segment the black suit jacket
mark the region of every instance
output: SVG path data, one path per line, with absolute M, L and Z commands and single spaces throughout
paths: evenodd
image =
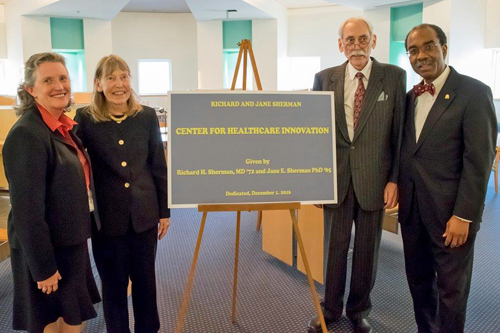
M 75 133 L 80 137 L 92 160 L 93 170 L 95 180 L 96 194 L 102 226 L 101 233 L 108 235 L 125 235 L 130 226 L 137 232 L 143 232 L 157 225 L 160 218 L 170 217 L 167 194 L 167 172 L 165 156 L 157 117 L 154 109 L 144 106 L 144 110 L 126 119 L 120 123 L 113 121 L 95 122 L 90 114 L 83 109 L 78 109 L 75 118 L 78 123 Z M 130 187 L 125 187 L 126 182 Z
M 10 247 L 21 250 L 26 257 L 34 281 L 42 281 L 53 275 L 57 269 L 54 253 L 54 247 L 77 245 L 85 241 L 91 236 L 91 221 L 85 176 L 75 148 L 65 140 L 58 131 L 52 132 L 43 120 L 38 108 L 34 107 L 25 111 L 22 116 L 11 129 L 6 139 L 3 150 L 5 171 L 9 185 L 9 191 L 11 202 L 11 209 L 8 219 L 8 231 Z M 70 131 L 74 141 L 86 155 L 79 139 Z M 99 217 L 94 214 L 97 227 L 100 227 Z M 91 174 L 91 190 L 93 185 Z
M 363 103 L 358 126 L 351 141 L 348 134 L 344 104 L 344 84 L 347 61 L 340 66 L 329 68 L 316 74 L 313 89 L 317 91 L 334 91 L 335 104 L 338 194 L 338 204 L 325 206 L 336 208 L 343 202 L 351 179 L 360 206 L 367 211 L 375 211 L 384 207 L 384 189 L 389 181 L 396 183 L 398 179 L 399 157 L 405 109 L 406 77 L 405 71 L 394 65 L 380 63 L 373 58 L 373 62 L 368 84 Z
M 413 197 L 416 193 L 419 210 L 424 221 L 434 221 L 444 227 L 452 215 L 473 221 L 470 232 L 478 231 L 482 216 L 487 186 L 495 153 L 497 134 L 497 122 L 490 88 L 479 81 L 458 73 L 450 66 L 450 73 L 445 83 L 428 115 L 418 141 L 416 142 L 414 117 L 415 103 L 415 96 L 412 89 L 407 95 L 407 113 L 401 155 L 401 162 L 399 188 L 400 197 L 399 214 L 399 221 L 404 224 L 409 216 Z

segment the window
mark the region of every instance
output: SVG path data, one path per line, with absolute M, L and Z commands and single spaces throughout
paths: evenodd
M 494 51 L 494 56 L 493 71 L 494 75 L 493 92 L 493 97 L 496 99 L 500 99 L 500 49 Z
M 138 62 L 138 69 L 139 95 L 165 95 L 172 90 L 172 82 L 171 59 L 140 59 Z

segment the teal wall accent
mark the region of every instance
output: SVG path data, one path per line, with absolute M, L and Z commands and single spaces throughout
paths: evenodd
M 423 3 L 408 6 L 391 8 L 391 40 L 398 41 L 404 41 L 408 32 L 415 26 L 422 23 L 422 19 Z
M 239 49 L 237 43 L 241 42 L 242 39 L 248 39 L 252 41 L 252 20 L 245 20 L 243 21 L 223 21 L 223 49 Z
M 84 50 L 84 41 L 83 20 L 81 19 L 50 18 L 51 35 L 52 49 L 59 49 Z
M 406 36 L 411 29 L 416 26 L 422 24 L 423 3 L 413 5 L 400 7 L 395 7 L 391 8 L 390 40 L 389 62 L 406 70 L 407 74 L 407 87 L 410 87 L 417 82 L 418 82 L 419 78 L 411 68 L 404 44 Z

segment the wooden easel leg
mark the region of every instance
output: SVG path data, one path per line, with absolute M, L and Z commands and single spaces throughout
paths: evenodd
M 320 320 L 323 333 L 328 333 L 325 321 L 321 307 L 318 295 L 316 291 L 314 283 L 310 269 L 307 259 L 298 224 L 297 218 L 295 214 L 295 210 L 291 209 L 290 208 L 290 212 L 300 251 L 304 264 L 306 271 L 311 292 L 313 297 L 313 301 Z
M 248 44 L 249 43 L 245 42 L 244 46 L 244 50 L 243 67 L 243 75 L 242 90 L 248 90 L 246 89 L 247 73 L 247 64 L 248 48 Z
M 263 212 L 260 210 L 259 209 L 258 214 L 257 223 L 256 230 L 259 231 L 261 229 L 262 219 Z
M 236 310 L 237 288 L 238 273 L 239 251 L 239 244 L 240 232 L 241 212 L 239 211 L 238 210 L 237 215 L 236 235 L 235 248 L 235 256 L 234 273 L 233 288 L 232 311 L 231 319 L 233 324 L 236 323 Z
M 240 46 L 239 52 L 236 65 L 235 72 L 233 76 L 232 87 L 231 85 L 231 90 L 235 90 L 238 73 L 241 60 L 243 49 L 244 48 Z
M 203 234 L 204 229 L 207 216 L 207 212 L 204 212 L 201 223 L 199 233 L 195 250 L 192 263 L 187 285 L 183 298 L 181 309 L 178 318 L 177 322 L 176 333 L 181 333 L 185 317 L 187 312 L 191 290 L 193 283 L 195 271 L 199 252 Z
M 254 75 L 258 90 L 262 90 L 262 87 L 259 74 L 258 72 L 256 63 L 253 51 L 251 44 L 249 44 L 248 49 L 249 54 L 253 70 Z

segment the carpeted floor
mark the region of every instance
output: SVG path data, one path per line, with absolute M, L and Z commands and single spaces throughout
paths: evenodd
M 240 333 L 259 332 L 305 332 L 306 321 L 315 313 L 306 279 L 303 274 L 266 254 L 261 249 L 261 235 L 255 231 L 256 213 L 242 213 L 237 325 L 230 322 L 235 226 L 236 213 L 211 213 L 208 218 L 202 245 L 188 314 L 184 332 L 236 332 Z M 500 237 L 500 194 L 495 197 L 493 184 L 490 180 L 483 225 L 477 239 L 472 287 L 468 309 L 467 332 L 500 332 L 500 261 L 498 241 Z M 173 332 L 197 238 L 201 216 L 195 209 L 180 209 L 172 211 L 171 228 L 167 236 L 159 244 L 157 258 L 157 275 L 161 332 Z M 404 271 L 401 236 L 384 232 L 381 247 L 377 282 L 372 294 L 374 306 L 370 318 L 376 332 L 416 332 L 411 302 Z M 0 262 L 0 332 L 11 332 L 12 298 L 10 261 Z M 88 322 L 85 332 L 105 332 L 102 305 L 97 305 L 98 317 Z M 347 318 L 343 317 L 340 321 L 329 326 L 330 332 L 351 332 L 351 327 Z M 318 291 L 322 293 L 322 285 L 317 285 Z

